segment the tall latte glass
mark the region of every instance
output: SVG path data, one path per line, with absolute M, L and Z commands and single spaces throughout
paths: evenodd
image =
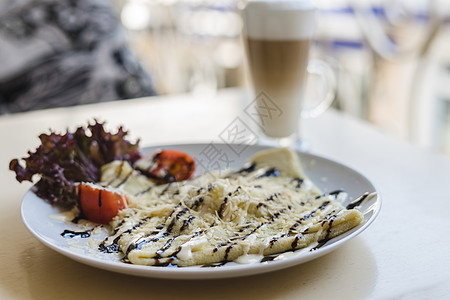
M 247 57 L 247 65 L 255 96 L 255 107 L 263 133 L 268 137 L 275 139 L 283 145 L 292 145 L 299 142 L 299 123 L 300 115 L 315 115 L 326 109 L 331 103 L 334 97 L 334 90 L 332 86 L 333 76 L 331 71 L 323 62 L 309 62 L 309 51 L 314 31 L 316 9 L 309 0 L 282 0 L 278 1 L 262 0 L 250 0 L 243 3 L 241 10 L 244 27 L 243 34 Z M 315 103 L 314 107 L 306 109 L 303 101 L 308 70 L 319 75 L 326 84 L 324 85 L 321 99 Z

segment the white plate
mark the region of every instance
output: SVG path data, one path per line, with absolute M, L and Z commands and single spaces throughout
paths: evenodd
M 220 267 L 186 267 L 182 268 L 160 267 L 133 265 L 121 262 L 118 254 L 109 254 L 98 252 L 95 247 L 95 243 L 89 244 L 90 239 L 100 241 L 107 235 L 105 230 L 88 238 L 77 237 L 70 239 L 62 237 L 61 233 L 67 229 L 80 231 L 80 225 L 66 223 L 55 219 L 53 215 L 60 213 L 59 209 L 38 198 L 32 191 L 28 191 L 23 200 L 21 210 L 23 222 L 32 234 L 43 243 L 52 249 L 70 258 L 85 264 L 103 269 L 121 273 L 148 277 L 178 279 L 206 279 L 235 277 L 268 272 L 289 267 L 309 261 L 330 252 L 362 232 L 374 221 L 381 207 L 381 200 L 378 194 L 362 203 L 359 208 L 364 215 L 364 221 L 358 226 L 338 237 L 330 240 L 322 247 L 313 251 L 296 251 L 282 259 L 261 263 L 243 264 L 229 263 Z M 307 153 L 299 152 L 305 171 L 312 181 L 325 192 L 341 189 L 345 190 L 349 196 L 349 202 L 366 192 L 372 193 L 376 191 L 372 183 L 359 173 L 347 167 L 333 161 Z M 240 167 L 251 155 L 267 147 L 254 145 L 218 144 L 184 144 L 144 148 L 144 152 L 150 152 L 159 148 L 180 150 L 190 154 L 197 162 L 197 172 L 200 173 L 209 168 L 215 168 Z

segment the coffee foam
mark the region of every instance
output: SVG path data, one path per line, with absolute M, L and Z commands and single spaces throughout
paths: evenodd
M 280 1 L 268 0 L 249 0 L 243 10 L 242 15 L 245 25 L 245 32 L 248 37 L 257 39 L 276 40 L 289 40 L 308 39 L 313 36 L 315 21 L 315 6 L 308 0 L 284 0 Z

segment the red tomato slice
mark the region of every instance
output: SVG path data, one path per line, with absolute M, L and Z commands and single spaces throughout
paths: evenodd
M 81 211 L 84 217 L 93 222 L 105 224 L 109 223 L 118 213 L 122 209 L 126 207 L 128 202 L 127 198 L 123 195 L 112 191 L 81 183 L 78 185 L 77 190 L 78 201 L 80 206 Z
M 180 181 L 185 180 L 191 178 L 195 170 L 195 162 L 193 158 L 187 154 L 183 152 L 175 150 L 162 150 L 154 155 L 152 159 L 152 163 L 151 167 L 146 171 L 147 175 L 158 181 L 163 182 L 169 182 Z

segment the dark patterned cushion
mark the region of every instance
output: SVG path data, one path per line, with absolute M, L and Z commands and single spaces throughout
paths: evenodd
M 21 1 L 11 0 L 0 4 L 0 113 L 7 113 L 98 102 L 147 96 L 155 94 L 149 74 L 141 66 L 139 61 L 131 52 L 127 44 L 125 35 L 115 17 L 108 0 L 35 0 Z

